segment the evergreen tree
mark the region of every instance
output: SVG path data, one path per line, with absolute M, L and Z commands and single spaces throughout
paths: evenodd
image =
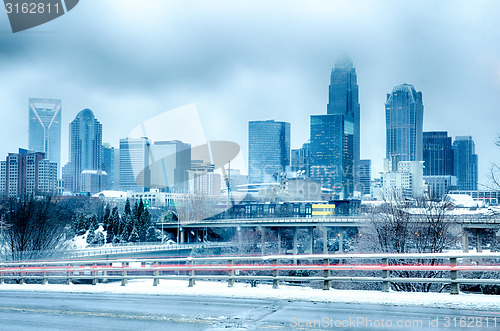
M 91 243 L 95 245 L 102 246 L 104 243 L 104 234 L 100 231 L 99 231 L 95 233 L 95 236 L 93 242 Z
M 131 214 L 131 210 L 130 203 L 129 199 L 127 198 L 125 205 L 124 212 L 125 215 L 129 215 Z
M 139 242 L 139 235 L 136 227 L 134 226 L 132 229 L 132 230 L 128 239 L 128 242 Z
M 139 235 L 140 241 L 144 242 L 145 241 L 149 241 L 145 238 L 147 237 L 148 229 L 150 228 L 151 224 L 151 217 L 147 208 L 141 213 L 141 217 L 138 223 L 139 223 Z
M 108 233 L 107 240 L 108 243 L 112 242 L 114 243 L 115 242 L 114 237 L 120 234 L 121 234 L 121 232 L 120 225 L 121 221 L 119 213 L 118 208 L 119 207 L 115 206 L 112 211 L 111 216 L 111 222 L 110 220 L 111 226 L 110 233 Z
M 90 222 L 90 225 L 87 236 L 86 241 L 89 244 L 93 244 L 95 239 L 95 230 L 96 232 L 95 224 L 94 222 Z
M 147 229 L 146 240 L 148 242 L 156 242 L 161 241 L 161 235 L 157 229 L 153 226 L 151 226 Z
M 111 210 L 109 205 L 107 204 L 105 208 L 103 220 L 103 227 L 106 232 L 112 231 L 111 230 L 112 225 L 111 214 Z

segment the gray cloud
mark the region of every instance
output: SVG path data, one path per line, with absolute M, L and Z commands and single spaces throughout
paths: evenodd
M 299 147 L 309 137 L 309 115 L 325 113 L 330 71 L 339 52 L 344 51 L 351 55 L 357 71 L 360 90 L 362 141 L 361 157 L 373 159 L 375 170 L 380 170 L 385 151 L 384 103 L 386 94 L 396 85 L 408 82 L 424 93 L 424 130 L 448 130 L 451 135 L 472 135 L 476 143 L 483 183 L 490 162 L 500 163 L 499 152 L 492 143 L 499 130 L 497 125 L 500 85 L 500 27 L 496 17 L 500 4 L 495 1 L 332 1 L 324 0 L 272 1 L 154 1 L 99 0 L 83 1 L 68 14 L 38 28 L 15 34 L 8 33 L 7 17 L 0 18 L 0 94 L 3 104 L 0 119 L 3 127 L 0 133 L 0 156 L 27 144 L 27 101 L 29 97 L 63 98 L 63 135 L 67 137 L 67 126 L 79 110 L 89 106 L 103 124 L 104 140 L 116 145 L 135 125 L 166 110 L 195 102 L 209 138 L 237 141 L 246 154 L 248 120 L 272 118 L 292 122 L 292 146 Z M 67 154 L 67 145 L 63 145 L 63 155 Z

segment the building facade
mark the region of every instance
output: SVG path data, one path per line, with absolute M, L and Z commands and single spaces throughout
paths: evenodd
M 69 162 L 63 169 L 63 177 L 65 189 L 76 194 L 82 190 L 81 183 L 81 175 L 83 170 L 101 170 L 102 164 L 102 125 L 95 117 L 93 113 L 90 109 L 84 109 L 78 113 L 74 120 L 69 124 Z
M 363 195 L 370 195 L 371 191 L 371 160 L 367 159 L 363 159 L 365 160 L 360 160 L 358 169 L 357 170 L 359 178 L 359 184 L 358 191 Z
M 155 141 L 150 147 L 150 183 L 152 187 L 171 192 L 183 193 L 188 191 L 188 173 L 191 169 L 191 144 L 178 140 L 173 140 L 169 141 Z
M 413 85 L 403 84 L 398 86 L 394 87 L 392 93 L 388 94 L 385 106 L 386 118 L 386 158 L 392 158 L 397 157 L 399 161 L 423 161 L 423 110 L 422 93 L 416 91 Z
M 327 107 L 327 114 L 331 115 L 336 114 L 345 115 L 353 120 L 353 145 L 352 149 L 353 167 L 353 178 L 356 192 L 361 190 L 359 178 L 360 146 L 360 111 L 359 96 L 356 72 L 351 59 L 346 56 L 338 59 L 335 64 L 331 74 L 329 90 L 329 101 Z
M 107 190 L 115 190 L 115 149 L 108 143 L 104 143 L 102 151 L 102 165 L 101 167 L 102 171 L 106 172 L 107 176 Z
M 128 138 L 120 139 L 119 168 L 119 187 L 121 191 L 129 191 L 142 192 L 149 191 L 150 184 L 149 169 L 150 142 L 148 138 L 144 137 L 142 138 Z
M 353 172 L 354 136 L 354 121 L 352 117 L 340 114 L 335 114 L 331 115 L 312 115 L 310 125 L 310 178 L 321 183 L 322 187 L 328 190 L 332 190 L 337 196 L 337 198 L 344 199 L 351 197 L 354 191 Z
M 249 140 L 248 165 L 249 183 L 277 182 L 281 173 L 284 173 L 290 164 L 290 123 L 270 120 L 266 121 L 249 121 Z
M 29 149 L 37 152 L 41 152 L 45 153 L 47 159 L 51 161 L 56 162 L 58 167 L 61 167 L 61 113 L 62 111 L 61 100 L 55 99 L 29 98 L 29 141 L 28 145 Z
M 457 182 L 458 190 L 464 190 L 466 191 L 478 189 L 478 157 L 475 151 L 475 144 L 471 136 L 456 136 L 453 145 L 454 173 L 457 178 Z
M 454 174 L 453 167 L 453 158 L 452 139 L 446 131 L 431 131 L 429 132 L 423 132 L 423 150 L 424 172 L 424 176 L 451 176 Z
M 457 179 L 455 176 L 447 175 L 435 175 L 425 176 L 424 174 L 424 180 L 428 188 L 428 194 L 429 198 L 434 199 L 440 200 L 441 199 L 452 190 L 456 190 L 457 186 Z
M 57 185 L 57 163 L 49 160 L 45 159 L 45 153 L 20 148 L 18 153 L 9 153 L 5 161 L 0 161 L 0 194 L 5 196 L 14 197 L 20 197 L 26 195 L 56 194 Z
M 296 173 L 300 177 L 310 177 L 310 143 L 308 142 L 303 144 L 301 148 L 297 149 L 291 149 L 291 171 Z
M 386 159 L 384 161 L 384 172 L 382 176 L 382 192 L 385 199 L 389 200 L 422 197 L 425 191 L 423 175 L 423 161 L 398 161 L 398 158 Z

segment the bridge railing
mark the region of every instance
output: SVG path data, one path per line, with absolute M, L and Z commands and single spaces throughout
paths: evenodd
M 392 283 L 432 283 L 449 284 L 450 294 L 460 294 L 460 284 L 481 284 L 500 285 L 500 280 L 498 276 L 488 279 L 458 277 L 465 273 L 477 271 L 490 272 L 500 272 L 500 253 L 418 253 L 413 254 L 321 254 L 299 255 L 237 256 L 203 257 L 194 257 L 151 259 L 146 258 L 134 259 L 42 261 L 14 262 L 0 262 L 0 284 L 7 280 L 23 284 L 27 281 L 36 281 L 45 284 L 52 280 L 65 281 L 68 285 L 77 280 L 92 280 L 92 284 L 118 279 L 124 287 L 130 279 L 153 279 L 153 285 L 158 285 L 161 279 L 188 279 L 188 286 L 194 286 L 197 280 L 210 280 L 227 281 L 230 288 L 236 281 L 267 282 L 273 284 L 273 288 L 277 288 L 281 282 L 301 282 L 322 281 L 324 290 L 331 289 L 331 282 L 377 282 L 382 284 L 382 291 L 389 291 Z M 426 277 L 405 277 L 390 275 L 399 271 L 440 271 L 449 276 L 440 278 Z M 282 275 L 283 271 L 316 271 L 323 275 L 298 277 Z M 368 271 L 380 274 L 370 277 L 358 276 L 360 271 Z M 334 275 L 339 271 L 352 272 L 350 276 Z M 414 264 L 414 260 L 430 262 Z M 352 260 L 356 263 L 344 263 Z

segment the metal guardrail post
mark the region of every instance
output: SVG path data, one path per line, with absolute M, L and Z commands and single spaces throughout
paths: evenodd
M 45 270 L 47 266 L 46 265 L 45 263 L 42 267 L 43 271 L 43 277 L 42 284 L 44 285 L 48 284 L 47 274 L 46 270 Z
M 458 275 L 458 271 L 456 270 L 451 270 L 450 273 L 451 282 L 450 287 L 450 294 L 454 295 L 458 295 L 460 292 L 460 285 L 457 281 Z M 452 268 L 457 266 L 457 258 L 450 258 L 450 265 Z
M 125 286 L 128 283 L 127 278 L 127 269 L 128 263 L 127 262 L 123 262 L 122 267 L 122 281 L 121 286 Z
M 19 284 L 25 284 L 25 280 L 24 277 L 25 273 L 23 272 L 24 268 L 23 270 L 23 265 L 21 265 L 20 268 L 20 280 Z
M 279 284 L 279 280 L 277 278 L 279 275 L 279 270 L 276 268 L 278 264 L 278 259 L 274 259 L 273 261 L 273 265 L 275 268 L 273 269 L 273 273 L 272 275 L 274 279 L 273 280 L 273 284 L 272 288 L 274 289 L 278 288 Z
M 323 290 L 329 290 L 331 287 L 331 282 L 328 278 L 330 277 L 330 270 L 326 268 L 324 270 L 324 275 L 325 279 L 324 281 Z M 324 263 L 323 263 L 325 267 L 328 267 L 330 263 L 328 258 L 326 258 L 325 260 L 324 258 Z
M 68 264 L 67 267 L 67 285 L 71 285 L 72 283 L 72 278 L 71 273 L 72 271 L 71 264 Z
M 157 263 L 157 261 L 153 263 L 154 271 L 154 275 L 153 286 L 158 286 L 160 281 L 158 277 L 159 277 L 158 261 Z
M 194 273 L 195 275 L 193 267 L 194 262 L 192 261 L 190 261 L 189 264 L 190 267 L 189 272 L 189 282 L 188 287 L 193 287 L 195 284 L 195 280 L 193 279 Z
M 388 270 L 382 270 L 382 278 L 384 279 L 382 282 L 382 291 L 385 292 L 389 292 L 390 290 L 390 281 L 388 280 L 390 275 L 390 271 Z M 382 265 L 383 267 L 387 267 L 388 265 L 388 258 L 382 258 Z
M 228 287 L 233 287 L 235 282 L 234 275 L 235 273 L 233 268 L 234 264 L 234 260 L 229 260 L 229 272 Z
M 92 281 L 92 285 L 97 285 L 98 281 L 97 268 L 97 263 L 94 263 L 92 269 L 93 269 L 91 273 L 92 273 L 93 278 Z
M 106 283 L 108 282 L 107 275 L 107 269 L 109 264 L 107 262 L 104 266 L 103 274 L 102 283 Z

